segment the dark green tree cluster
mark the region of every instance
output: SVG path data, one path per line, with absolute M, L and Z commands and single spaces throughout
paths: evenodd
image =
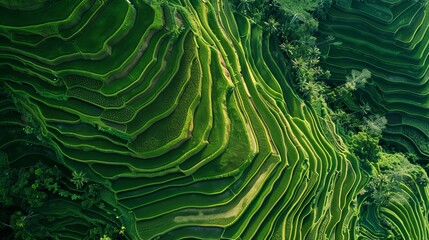
M 27 208 L 36 208 L 42 206 L 48 197 L 49 194 L 59 194 L 60 191 L 65 191 L 59 184 L 61 181 L 62 175 L 60 171 L 57 167 L 48 167 L 39 161 L 35 166 L 17 169 L 15 168 L 10 168 L 7 163 L 2 163 L 1 170 L 3 173 L 0 179 L 0 184 L 4 187 L 0 193 L 1 201 L 2 205 L 7 207 L 9 206 L 16 205 L 23 206 L 24 210 Z
M 394 201 L 407 201 L 408 197 L 402 189 L 403 185 L 416 192 L 421 187 L 423 188 L 428 185 L 429 179 L 425 171 L 417 165 L 410 163 L 404 154 L 400 153 L 392 153 L 380 152 L 378 156 L 379 160 L 377 164 L 375 164 L 377 174 L 374 174 L 371 178 L 370 182 L 366 185 L 366 190 L 369 196 L 369 204 L 375 204 L 378 206 L 385 206 Z
M 52 229 L 45 228 L 44 225 L 39 223 L 40 216 L 37 212 L 38 208 L 42 207 L 45 202 L 54 195 L 58 195 L 63 191 L 67 191 L 61 183 L 62 173 L 57 167 L 50 167 L 40 162 L 33 166 L 18 169 L 10 167 L 6 159 L 3 159 L 0 166 L 0 171 L 3 175 L 0 175 L 0 206 L 3 213 L 1 221 L 2 223 L 1 229 L 18 239 L 37 239 L 46 236 L 53 236 Z
M 320 79 L 325 79 L 330 77 L 330 72 L 322 69 L 319 64 L 321 53 L 318 46 L 324 43 L 336 45 L 342 44 L 331 36 L 327 36 L 323 41 L 319 41 L 315 36 L 318 28 L 318 19 L 324 19 L 329 8 L 332 4 L 332 0 L 306 1 L 289 0 L 287 1 L 263 0 L 241 0 L 236 2 L 236 10 L 247 16 L 255 23 L 263 26 L 266 31 L 272 35 L 276 36 L 280 43 L 280 47 L 291 68 L 287 70 L 293 80 L 293 84 L 297 87 L 303 98 L 308 100 L 314 104 L 325 105 L 324 100 L 329 92 L 333 92 L 327 84 Z
M 0 161 L 0 202 L 1 213 L 0 218 L 0 230 L 2 233 L 2 239 L 59 239 L 55 227 L 48 226 L 45 221 L 54 221 L 56 216 L 45 216 L 41 210 L 47 202 L 56 199 L 64 199 L 79 202 L 83 209 L 90 209 L 94 207 L 105 209 L 104 203 L 101 199 L 100 194 L 102 189 L 101 185 L 94 183 L 89 183 L 83 172 L 72 172 L 72 177 L 68 178 L 56 165 L 50 166 L 40 161 L 32 166 L 17 168 L 11 167 L 7 161 L 7 157 L 2 157 Z M 124 235 L 125 230 L 108 223 L 100 223 L 94 222 L 92 227 L 88 233 L 88 239 L 97 239 L 108 238 L 115 239 L 120 238 L 120 234 Z

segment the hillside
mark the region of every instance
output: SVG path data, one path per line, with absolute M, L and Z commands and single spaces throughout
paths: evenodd
M 31 2 L 0 0 L 0 167 L 3 173 L 0 179 L 0 230 L 5 239 L 360 239 L 429 239 L 429 192 L 427 172 L 429 137 L 429 114 L 427 70 L 428 17 L 429 5 L 424 1 L 387 0 L 379 1 L 319 1 L 271 1 L 129 0 L 35 1 Z M 387 121 L 376 131 L 369 124 L 381 119 Z M 367 113 L 358 110 L 361 104 L 371 106 Z M 349 117 L 346 122 L 338 120 L 340 111 Z M 359 79 L 362 84 L 351 91 L 350 82 L 359 85 Z

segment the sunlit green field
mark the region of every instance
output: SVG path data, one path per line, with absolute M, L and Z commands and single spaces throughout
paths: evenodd
M 60 0 L 15 1 L 0 0 L 0 239 L 287 239 L 389 239 L 420 240 L 429 239 L 429 82 L 429 4 L 424 0 L 216 0 Z

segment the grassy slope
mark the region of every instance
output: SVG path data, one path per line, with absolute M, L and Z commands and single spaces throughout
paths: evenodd
M 326 126 L 297 96 L 284 72 L 285 64 L 278 53 L 276 41 L 241 15 L 235 15 L 227 3 L 192 0 L 160 4 L 137 1 L 83 1 L 81 5 L 52 6 L 15 21 L 0 20 L 1 83 L 34 117 L 41 127 L 41 134 L 60 157 L 59 161 L 67 168 L 83 172 L 93 181 L 103 184 L 108 189 L 101 195 L 111 210 L 92 209 L 83 211 L 72 201 L 54 200 L 41 213 L 47 216 L 60 216 L 67 223 L 56 231 L 70 239 L 80 239 L 84 230 L 76 232 L 76 222 L 84 219 L 81 229 L 89 226 L 85 221 L 111 219 L 126 227 L 126 234 L 130 239 L 142 238 L 180 239 L 184 237 L 246 239 L 297 239 L 308 238 L 353 239 L 358 218 L 356 200 L 364 179 L 356 160 L 350 156 L 341 144 L 324 135 Z M 1 145 L 1 150 L 10 155 L 9 161 L 27 161 L 23 157 L 13 155 L 22 144 L 17 141 Z M 6 137 L 4 143 L 16 138 L 28 143 L 19 126 Z M 15 125 L 22 126 L 18 115 L 10 121 Z M 6 110 L 14 104 L 6 101 L 1 106 Z M 1 13 L 14 14 L 13 10 L 1 8 Z M 3 130 L 9 128 L 10 122 L 2 121 Z M 53 205 L 68 211 L 52 210 Z M 38 18 L 36 14 L 43 15 L 43 22 Z

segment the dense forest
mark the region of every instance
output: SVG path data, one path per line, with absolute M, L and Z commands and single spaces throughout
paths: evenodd
M 0 239 L 244 239 L 429 239 L 429 62 L 429 3 L 424 0 L 83 0 L 18 0 L 0 0 Z

